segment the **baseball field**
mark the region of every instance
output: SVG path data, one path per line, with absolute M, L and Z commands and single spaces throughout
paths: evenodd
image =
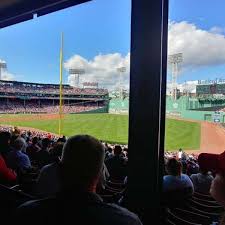
M 102 140 L 107 142 L 114 143 L 127 144 L 128 138 L 128 115 L 99 114 L 69 114 L 64 116 L 62 126 L 62 133 L 66 136 L 82 133 L 86 133 L 94 136 Z M 184 121 L 173 119 L 166 119 L 166 150 L 176 150 L 180 148 L 187 149 L 195 150 L 199 149 L 200 145 L 200 132 L 201 134 L 200 124 L 195 122 Z M 4 124 L 16 126 L 36 128 L 37 129 L 54 133 L 58 134 L 58 120 L 57 115 L 0 115 L 0 124 Z

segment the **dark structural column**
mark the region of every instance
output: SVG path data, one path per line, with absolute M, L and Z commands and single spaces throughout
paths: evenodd
M 161 181 L 162 171 L 162 159 L 164 151 L 165 104 L 166 68 L 168 16 L 168 0 L 132 0 L 131 38 L 130 97 L 129 122 L 129 166 L 128 189 L 128 207 L 137 212 L 141 212 L 140 216 L 143 217 L 144 224 L 149 224 L 157 219 L 159 222 Z

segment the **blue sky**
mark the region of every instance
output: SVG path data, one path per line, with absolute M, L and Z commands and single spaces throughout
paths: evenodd
M 202 29 L 200 30 L 208 31 L 214 27 L 221 29 L 219 32 L 224 36 L 225 32 L 225 16 L 224 12 L 225 6 L 225 1 L 221 0 L 188 0 L 170 0 L 170 11 L 169 16 L 170 20 L 178 22 L 184 21 L 195 24 L 197 28 Z M 209 65 L 205 64 L 204 66 L 185 69 L 178 80 L 181 82 L 188 80 L 205 79 L 213 79 L 217 77 L 225 78 L 225 59 L 223 63 L 219 63 L 219 65 Z M 207 54 L 209 49 L 205 48 L 205 50 L 197 52 L 199 56 Z M 194 42 L 197 40 L 193 37 L 192 41 Z M 222 53 L 218 51 L 218 55 Z
M 60 37 L 61 32 L 64 32 L 65 40 L 64 59 L 66 60 L 75 54 L 79 54 L 87 59 L 91 59 L 100 53 L 105 54 L 118 52 L 125 56 L 130 50 L 130 0 L 95 0 L 95 1 L 66 9 L 29 21 L 0 30 L 0 59 L 5 60 L 8 64 L 8 68 L 9 72 L 15 74 L 18 79 L 29 81 L 58 82 L 59 66 L 59 59 Z M 67 75 L 65 72 L 65 80 Z
M 94 0 L 94 1 L 64 10 L 45 16 L 0 30 L 0 59 L 5 60 L 8 65 L 8 73 L 13 74 L 15 80 L 50 83 L 58 83 L 59 78 L 59 61 L 60 33 L 64 31 L 65 39 L 64 59 L 71 65 L 77 65 L 81 62 L 87 67 L 88 75 L 85 79 L 93 79 L 100 60 L 102 61 L 102 67 L 112 67 L 108 69 L 104 69 L 106 79 L 102 79 L 103 74 L 97 74 L 96 77 L 103 82 L 107 83 L 107 78 L 116 83 L 118 79 L 111 79 L 110 76 L 117 77 L 115 68 L 121 65 L 127 65 L 128 54 L 130 50 L 130 32 L 131 0 Z M 225 26 L 225 16 L 224 12 L 225 4 L 225 0 L 170 0 L 170 22 L 173 22 L 172 28 L 173 34 L 177 39 L 171 41 L 171 48 L 175 51 L 184 51 L 184 63 L 179 81 L 203 79 L 214 78 L 218 77 L 225 78 L 225 40 L 224 36 Z M 67 82 L 68 73 L 65 69 L 64 78 L 64 82 Z M 190 44 L 184 44 L 188 39 Z M 100 54 L 100 59 L 94 57 Z M 195 49 L 191 48 L 193 42 Z M 81 58 L 73 56 L 78 54 Z M 124 82 L 129 81 L 125 77 Z M 203 41 L 206 45 L 201 45 Z M 126 74 L 128 77 L 129 71 Z M 93 69 L 94 72 L 89 71 Z

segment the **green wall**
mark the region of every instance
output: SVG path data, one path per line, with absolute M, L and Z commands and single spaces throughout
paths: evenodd
M 106 106 L 101 108 L 100 108 L 88 111 L 85 111 L 77 113 L 70 113 L 73 114 L 85 114 L 100 113 L 108 113 L 108 106 Z
M 129 107 L 129 99 L 127 98 L 123 99 L 119 98 L 113 98 L 110 100 L 109 107 L 109 112 L 113 113 L 114 111 L 114 113 L 121 112 L 128 113 Z

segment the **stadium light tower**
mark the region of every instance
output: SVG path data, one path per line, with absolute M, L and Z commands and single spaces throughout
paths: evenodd
M 80 83 L 80 75 L 85 74 L 85 70 L 84 69 L 80 69 L 72 68 L 73 69 L 69 69 L 69 74 L 73 76 L 74 76 L 74 85 L 75 87 L 79 87 Z
M 171 64 L 172 70 L 172 87 L 174 100 L 178 99 L 177 98 L 177 79 L 179 71 L 179 67 L 178 67 L 181 62 L 182 64 L 183 58 L 183 57 L 182 53 L 176 53 L 178 54 L 169 55 L 168 59 L 168 63 Z
M 0 80 L 2 80 L 2 70 L 7 68 L 7 65 L 5 61 L 1 61 L 0 59 Z
M 126 67 L 120 67 L 118 68 L 117 69 L 117 70 L 119 74 L 119 83 L 120 95 L 121 100 L 123 96 L 122 83 L 122 74 L 126 72 Z

